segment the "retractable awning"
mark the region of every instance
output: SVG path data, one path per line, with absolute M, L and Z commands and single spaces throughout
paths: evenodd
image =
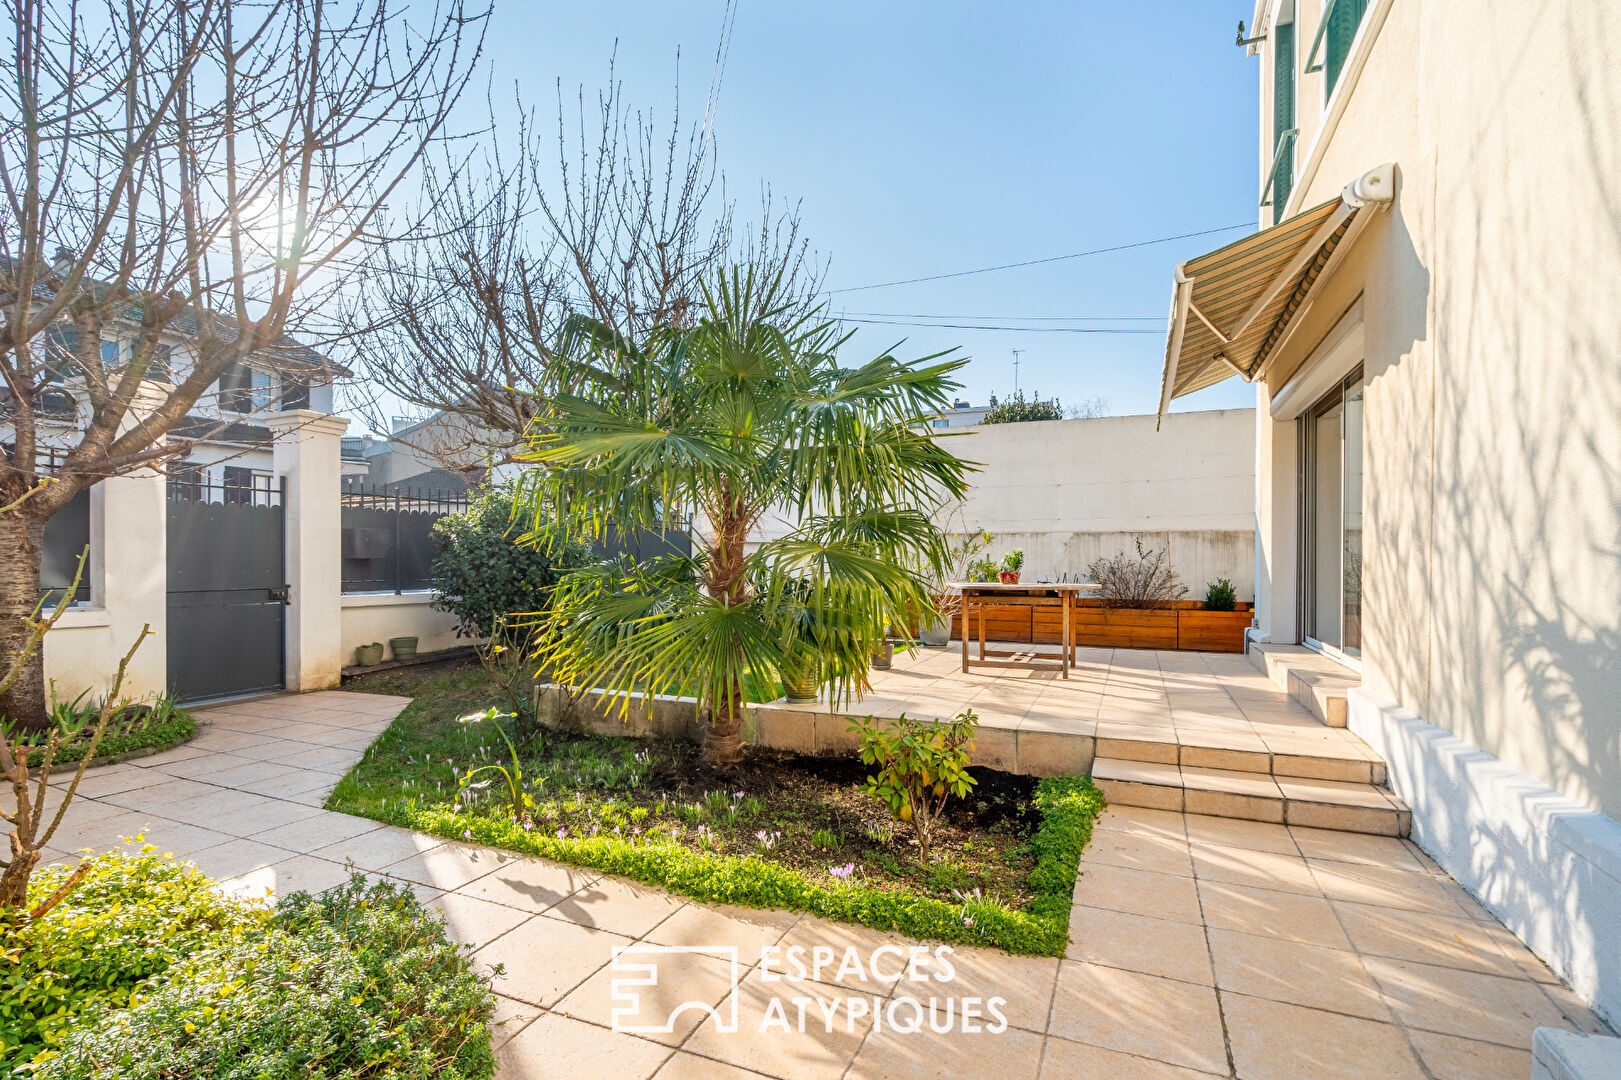
M 1210 386 L 1236 375 L 1251 382 L 1264 372 L 1271 355 L 1314 288 L 1348 247 L 1374 206 L 1388 206 L 1395 192 L 1394 165 L 1385 165 L 1358 178 L 1337 198 L 1304 211 L 1287 220 L 1177 266 L 1159 410 L 1161 419 L 1173 399 Z

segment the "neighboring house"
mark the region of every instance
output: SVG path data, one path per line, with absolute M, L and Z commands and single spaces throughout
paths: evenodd
M 1621 235 L 1621 5 L 1559 0 L 1538 6 L 1402 0 L 1261 0 L 1249 32 L 1260 60 L 1262 132 L 1257 154 L 1261 232 L 1177 267 L 1161 404 L 1236 375 L 1257 387 L 1256 648 L 1343 676 L 1350 726 L 1389 761 L 1392 787 L 1413 808 L 1413 837 L 1611 1021 L 1621 1020 L 1621 613 Z
M 441 411 L 421 420 L 395 417 L 388 439 L 379 439 L 369 436 L 345 438 L 345 452 L 366 463 L 365 475 L 346 482 L 369 485 L 378 490 L 409 490 L 423 494 L 460 494 L 481 483 L 492 470 L 487 468 L 494 441 L 464 416 Z M 500 476 L 503 468 L 493 470 Z
M 967 427 L 982 423 L 984 417 L 996 403 L 993 395 L 990 405 L 976 407 L 962 399 L 955 400 L 952 409 L 942 414 L 932 422 L 932 427 L 937 429 Z

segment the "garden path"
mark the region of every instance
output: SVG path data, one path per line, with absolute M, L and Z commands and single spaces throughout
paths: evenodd
M 233 890 L 320 890 L 345 880 L 349 866 L 408 882 L 488 964 L 502 964 L 497 1035 L 502 1077 L 704 1078 L 710 1080 L 911 1077 L 1023 1080 L 1093 1075 L 1126 1078 L 1431 1077 L 1524 1080 L 1537 1025 L 1606 1032 L 1601 1022 L 1499 923 L 1407 840 L 1126 807 L 1106 811 L 1083 858 L 1065 959 L 1013 957 L 996 950 L 957 949 L 951 981 L 876 980 L 874 950 L 906 939 L 788 912 L 725 909 L 541 860 L 439 839 L 320 809 L 329 790 L 409 699 L 332 691 L 238 702 L 200 711 L 208 726 L 187 746 L 88 773 L 54 852 L 111 846 L 132 834 L 192 862 Z M 725 1035 L 694 1009 L 676 1015 L 670 1032 L 613 1031 L 613 951 L 636 943 L 738 949 L 737 968 L 711 954 L 666 955 L 663 981 L 639 988 L 642 1011 L 626 1019 L 650 1027 L 682 1001 L 738 1010 L 738 1030 Z M 862 970 L 822 970 L 820 981 L 778 981 L 759 964 L 762 946 L 842 958 L 853 945 Z M 949 1033 L 920 1032 L 903 1033 L 914 1012 L 890 1001 L 934 995 L 957 1010 Z M 964 1029 L 995 1022 L 994 1014 L 965 1025 L 965 1001 L 1003 996 L 1004 1031 Z

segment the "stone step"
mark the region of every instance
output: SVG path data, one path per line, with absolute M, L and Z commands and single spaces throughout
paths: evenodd
M 1281 645 L 1249 642 L 1247 653 L 1252 663 L 1284 691 L 1310 711 L 1327 726 L 1344 728 L 1347 723 L 1346 690 L 1360 684 L 1360 675 L 1329 657 L 1300 645 Z
M 1308 779 L 1381 785 L 1386 779 L 1386 764 L 1359 740 L 1340 735 L 1324 739 L 1303 736 L 1272 743 L 1249 736 L 1182 729 L 1125 738 L 1098 736 L 1095 755 L 1110 759 Z
M 1387 836 L 1407 837 L 1411 824 L 1411 811 L 1388 790 L 1368 783 L 1352 783 L 1099 756 L 1093 762 L 1091 777 L 1111 804 Z

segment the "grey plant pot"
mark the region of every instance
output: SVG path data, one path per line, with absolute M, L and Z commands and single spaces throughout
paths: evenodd
M 417 654 L 418 636 L 403 636 L 389 639 L 389 647 L 394 659 L 412 658 Z
M 919 634 L 920 640 L 923 645 L 931 647 L 944 647 L 949 644 L 951 631 L 951 621 L 949 617 L 941 616 L 935 622 L 921 625 Z
M 894 642 L 886 641 L 880 651 L 873 653 L 872 658 L 872 667 L 876 669 L 887 670 L 892 668 L 894 651 Z

